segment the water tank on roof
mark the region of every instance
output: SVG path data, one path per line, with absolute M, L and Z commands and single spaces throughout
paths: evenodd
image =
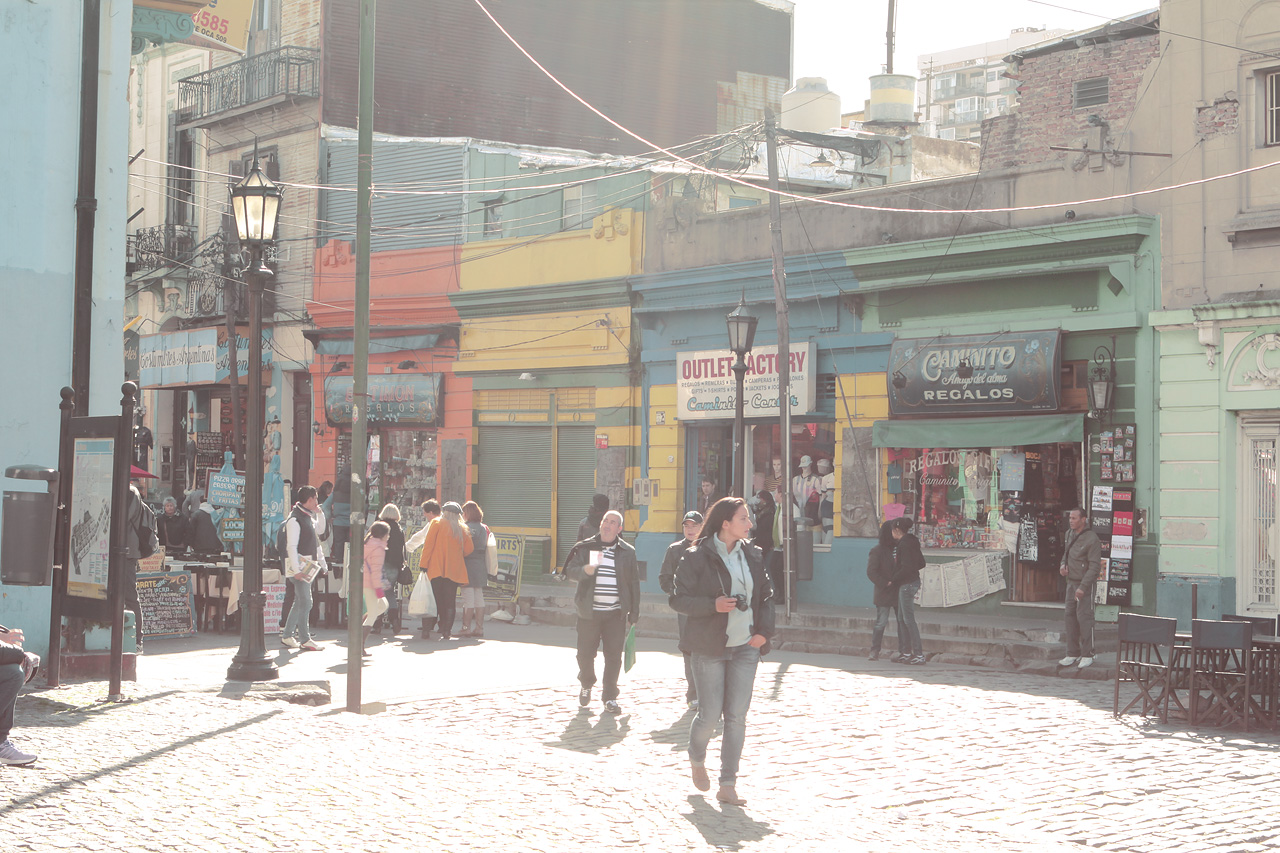
M 817 77 L 798 78 L 792 88 L 781 96 L 781 126 L 787 129 L 821 133 L 840 127 L 841 117 L 841 105 L 839 96 L 828 89 L 825 78 Z
M 870 77 L 871 91 L 868 120 L 872 122 L 897 123 L 909 123 L 915 121 L 915 100 L 916 78 L 910 75 L 888 74 L 881 74 Z

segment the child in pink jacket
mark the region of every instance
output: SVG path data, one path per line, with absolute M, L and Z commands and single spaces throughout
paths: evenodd
M 383 521 L 378 521 L 371 525 L 364 542 L 363 591 L 365 614 L 363 621 L 362 656 L 367 658 L 372 654 L 364 647 L 376 619 L 389 609 L 383 586 L 383 569 L 390 531 L 389 525 Z

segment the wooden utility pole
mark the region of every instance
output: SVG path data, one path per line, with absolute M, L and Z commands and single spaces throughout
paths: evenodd
M 788 620 L 792 610 L 792 544 L 793 534 L 791 472 L 790 350 L 784 250 L 779 191 L 777 148 L 777 121 L 772 109 L 765 107 L 765 125 L 770 214 L 769 221 L 777 332 L 780 419 L 781 423 L 782 455 L 785 474 L 783 499 L 779 510 L 782 514 L 781 533 L 784 573 L 783 585 Z

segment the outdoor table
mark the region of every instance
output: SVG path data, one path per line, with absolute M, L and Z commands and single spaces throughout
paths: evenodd
M 1249 712 L 1251 721 L 1273 732 L 1280 727 L 1280 637 L 1267 635 L 1253 635 L 1250 656 L 1251 699 Z M 1189 697 L 1186 693 L 1190 686 L 1191 632 L 1176 632 L 1170 686 L 1170 718 L 1189 719 Z

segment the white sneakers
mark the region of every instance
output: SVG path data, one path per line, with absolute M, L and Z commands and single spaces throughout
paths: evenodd
M 1081 657 L 1078 664 L 1078 669 L 1083 669 L 1087 668 L 1093 664 L 1094 659 L 1091 657 Z
M 1058 662 L 1058 665 L 1063 667 L 1070 666 L 1078 662 L 1079 658 L 1072 656 L 1066 656 Z
M 37 759 L 37 755 L 24 753 L 13 745 L 8 739 L 0 743 L 0 765 L 21 766 L 34 763 Z
M 282 645 L 288 648 L 295 649 L 299 648 L 300 644 L 298 640 L 292 637 L 282 637 L 281 640 Z
M 1076 657 L 1068 655 L 1060 660 L 1057 664 L 1061 667 L 1066 667 L 1076 665 L 1078 669 L 1084 669 L 1089 667 L 1094 663 L 1094 658 L 1090 656 Z

